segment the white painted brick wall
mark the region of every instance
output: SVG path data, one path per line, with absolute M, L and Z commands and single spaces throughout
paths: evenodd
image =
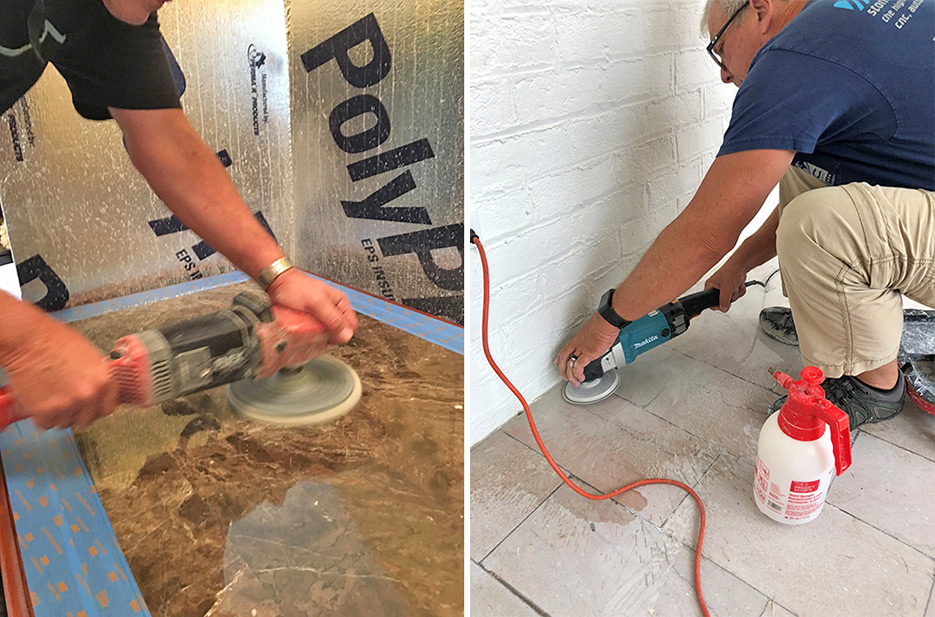
M 687 205 L 719 147 L 736 88 L 721 84 L 716 66 L 708 58 L 698 29 L 702 0 L 669 0 L 601 2 L 594 0 L 472 0 L 470 7 L 470 221 L 484 242 L 492 270 L 491 347 L 496 361 L 530 402 L 561 380 L 551 362 L 560 347 L 594 310 L 601 293 L 622 281 L 661 230 Z M 470 252 L 471 443 L 477 442 L 522 409 L 488 366 L 481 347 L 481 271 L 475 249 Z

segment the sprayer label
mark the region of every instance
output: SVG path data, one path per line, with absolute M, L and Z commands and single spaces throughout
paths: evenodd
M 794 481 L 791 482 L 790 493 L 811 493 L 818 490 L 820 482 L 818 479 L 810 482 Z
M 822 508 L 825 498 L 825 491 L 816 491 L 808 493 L 790 493 L 785 513 L 786 518 L 790 520 L 799 520 L 811 518 L 816 512 Z M 804 484 L 814 484 L 809 482 Z

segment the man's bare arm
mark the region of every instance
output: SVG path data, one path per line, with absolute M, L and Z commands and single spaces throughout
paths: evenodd
M 262 270 L 284 255 L 276 242 L 255 219 L 213 151 L 204 143 L 180 109 L 147 110 L 109 109 L 123 131 L 131 160 L 157 194 L 182 222 L 249 276 L 256 278 Z M 273 302 L 311 314 L 329 330 L 332 343 L 343 343 L 350 339 L 357 327 L 357 319 L 348 300 L 342 292 L 295 269 L 291 269 L 279 276 L 267 290 Z
M 756 232 L 747 239 L 721 267 L 705 283 L 706 288 L 716 288 L 721 291 L 719 309 L 725 312 L 730 308 L 731 303 L 744 295 L 746 291 L 745 282 L 748 272 L 776 256 L 776 232 L 778 228 L 779 216 L 778 206 Z
M 59 322 L 32 305 L 0 290 L 0 314 L 4 322 L 0 330 L 0 365 L 7 374 L 10 389 L 18 405 L 17 413 L 33 416 L 35 424 L 40 428 L 65 427 L 77 424 L 83 426 L 97 418 L 111 413 L 117 405 L 117 386 L 111 380 L 104 354 L 78 332 Z
M 253 216 L 214 152 L 205 144 L 180 109 L 132 110 L 110 108 L 111 113 L 123 131 L 131 160 L 155 192 L 178 217 L 184 223 L 209 244 L 224 255 L 238 268 L 253 278 L 284 253 Z
M 678 297 L 695 283 L 733 248 L 742 230 L 753 218 L 786 171 L 794 156 L 793 151 L 757 150 L 721 156 L 715 160 L 691 202 L 681 214 L 664 229 L 630 275 L 614 292 L 613 308 L 619 316 L 632 321 Z M 596 313 L 558 353 L 555 363 L 564 377 L 576 385 L 582 381 L 584 367 L 603 353 L 615 340 L 618 331 Z M 569 363 L 572 353 L 578 360 Z
M 733 248 L 745 226 L 751 221 L 788 168 L 794 155 L 792 151 L 756 150 L 721 156 L 715 160 L 688 206 L 659 236 L 630 275 L 617 289 L 614 295 L 614 310 L 625 319 L 634 320 L 685 292 Z

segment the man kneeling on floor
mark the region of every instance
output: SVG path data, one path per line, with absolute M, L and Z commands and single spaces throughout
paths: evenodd
M 896 21 L 848 0 L 707 0 L 702 24 L 711 38 L 707 52 L 720 69 L 722 81 L 739 86 L 723 145 L 691 202 L 657 239 L 631 274 L 612 294 L 610 308 L 627 323 L 682 294 L 728 253 L 778 182 L 781 202 L 765 223 L 705 283 L 721 290 L 720 309 L 724 311 L 743 293 L 747 272 L 778 254 L 784 293 L 788 296 L 804 363 L 818 367 L 830 378 L 823 384 L 830 400 L 849 415 L 851 428 L 891 418 L 902 410 L 906 386 L 896 361 L 903 321 L 902 294 L 927 306 L 935 304 L 935 2 L 924 0 L 906 6 Z M 619 331 L 597 312 L 560 351 L 556 363 L 565 378 L 576 385 L 583 381 L 583 368 L 612 345 Z M 791 330 L 791 318 L 771 311 L 763 320 Z M 770 410 L 779 410 L 782 398 Z

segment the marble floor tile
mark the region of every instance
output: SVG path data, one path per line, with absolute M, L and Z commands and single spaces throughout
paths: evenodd
M 230 413 L 222 387 L 147 409 L 122 408 L 75 436 L 141 591 L 155 617 L 253 617 L 293 617 L 322 616 L 427 617 L 463 615 L 464 606 L 463 357 L 361 315 L 359 332 L 350 343 L 327 351 L 356 369 L 365 389 L 361 401 L 345 418 L 317 427 L 280 427 L 246 421 Z M 119 336 L 228 307 L 233 296 L 248 284 L 213 290 L 94 318 L 75 324 L 103 349 L 111 348 Z
M 896 417 L 881 423 L 871 424 L 866 424 L 860 427 L 860 431 L 874 436 L 912 452 L 931 461 L 935 461 L 935 416 L 927 413 L 918 408 L 912 401 L 907 398 L 903 411 Z
M 713 366 L 684 357 L 672 360 L 680 366 L 680 377 L 651 402 L 647 410 L 698 437 L 731 454 L 755 461 L 756 447 L 760 429 L 767 416 L 767 408 L 777 397 L 776 393 L 744 380 Z
M 568 472 L 605 492 L 644 478 L 661 477 L 679 480 L 691 486 L 698 480 L 717 455 L 715 449 L 702 440 L 617 397 L 613 397 L 589 406 L 572 405 L 564 401 L 558 385 L 538 399 L 531 407 L 540 435 L 556 462 Z M 686 495 L 676 487 L 662 486 L 645 486 L 625 493 L 614 499 L 657 524 L 662 524 Z M 533 448 L 537 448 L 525 417 L 521 415 L 508 422 L 502 430 Z M 543 467 L 548 469 L 546 460 L 541 459 Z
M 704 555 L 799 617 L 922 617 L 935 579 L 935 561 L 887 534 L 830 505 L 826 505 L 819 518 L 803 526 L 786 526 L 772 521 L 758 511 L 752 497 L 754 464 L 722 454 L 699 484 L 698 490 L 708 510 Z M 665 526 L 664 531 L 683 537 L 696 529 L 698 517 L 693 504 L 682 505 Z
M 538 617 L 538 613 L 485 570 L 475 563 L 471 561 L 470 570 L 470 617 Z
M 924 617 L 935 617 L 935 585 L 933 585 L 933 589 L 930 596 L 927 610 Z
M 514 529 L 563 482 L 547 464 L 541 454 L 499 430 L 471 449 L 471 520 L 470 555 L 473 560 L 480 561 L 504 538 Z
M 851 467 L 833 481 L 827 502 L 935 558 L 935 490 L 935 463 L 868 434 L 860 434 L 853 445 Z
M 594 502 L 581 497 L 563 486 L 483 561 L 483 566 L 533 602 L 551 617 L 586 617 L 632 615 L 675 615 L 690 617 L 701 614 L 693 588 L 693 554 L 687 546 L 644 519 L 634 516 L 612 501 Z M 711 562 L 703 561 L 702 577 L 709 584 L 705 591 L 711 614 L 739 617 L 759 617 L 766 603 L 765 596 Z

